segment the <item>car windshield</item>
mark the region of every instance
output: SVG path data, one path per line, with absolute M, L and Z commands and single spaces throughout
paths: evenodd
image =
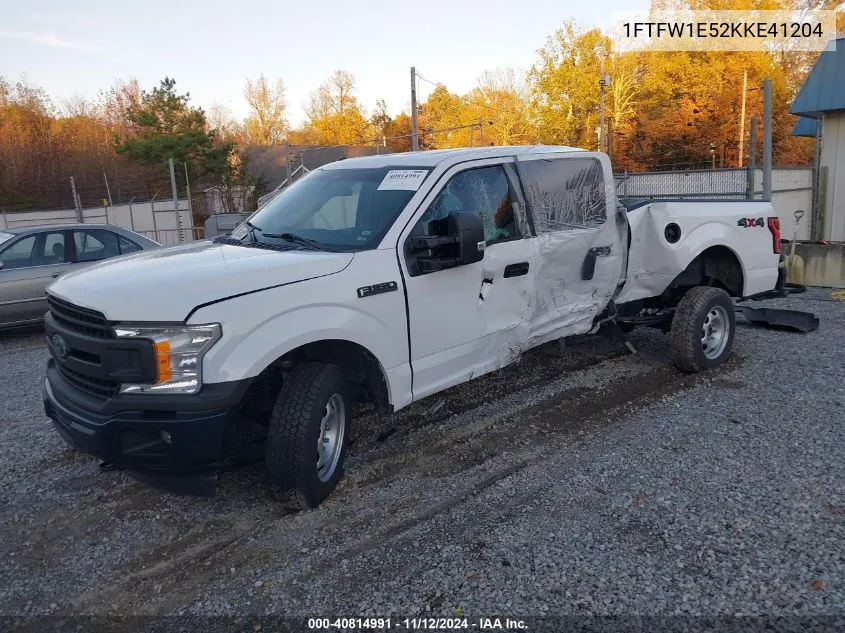
M 428 174 L 425 168 L 385 167 L 381 168 L 348 168 L 315 170 L 279 194 L 233 231 L 230 237 L 240 240 L 245 244 L 252 242 L 296 248 L 337 251 L 355 251 L 375 248 Z
M 2 244 L 6 242 L 14 237 L 14 235 L 9 233 L 0 232 L 0 244 Z

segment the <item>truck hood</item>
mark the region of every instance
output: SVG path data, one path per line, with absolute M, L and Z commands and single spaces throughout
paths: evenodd
M 352 260 L 353 254 L 302 250 L 276 251 L 201 241 L 173 247 L 141 252 L 108 260 L 62 276 L 48 287 L 49 293 L 74 304 L 101 312 L 109 321 L 183 321 L 196 306 L 234 296 L 341 272 Z

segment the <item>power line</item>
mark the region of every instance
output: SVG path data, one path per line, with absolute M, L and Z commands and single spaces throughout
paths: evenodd
M 498 110 L 492 107 L 485 104 L 481 104 L 465 98 L 461 95 L 454 93 L 456 96 L 466 103 L 478 107 L 485 108 L 493 111 L 498 113 Z M 416 76 L 420 79 L 436 87 L 443 86 L 444 88 L 446 87 L 445 83 L 441 82 L 434 82 L 424 77 L 420 74 L 416 72 Z

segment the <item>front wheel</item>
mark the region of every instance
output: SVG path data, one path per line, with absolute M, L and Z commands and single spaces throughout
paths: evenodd
M 723 363 L 730 354 L 735 330 L 735 308 L 731 298 L 723 289 L 711 287 L 694 287 L 686 293 L 676 308 L 671 327 L 671 347 L 676 365 L 684 371 L 695 373 L 716 367 Z
M 332 492 L 341 478 L 348 439 L 348 429 L 351 411 L 348 384 L 338 366 L 311 362 L 298 365 L 287 375 L 274 407 L 268 431 L 265 462 L 269 484 L 278 500 L 292 509 L 303 509 L 316 507 Z

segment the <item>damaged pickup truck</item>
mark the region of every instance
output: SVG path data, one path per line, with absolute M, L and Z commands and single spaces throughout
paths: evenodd
M 768 202 L 617 201 L 608 156 L 570 147 L 478 147 L 341 160 L 314 171 L 276 196 L 228 236 L 117 258 L 59 278 L 48 290 L 47 339 L 51 355 L 44 386 L 44 408 L 63 437 L 74 446 L 153 485 L 177 491 L 212 495 L 220 467 L 241 459 L 264 459 L 269 486 L 283 503 L 296 508 L 315 507 L 329 495 L 341 477 L 354 405 L 365 402 L 387 413 L 516 361 L 525 350 L 564 337 L 596 332 L 603 326 L 654 326 L 668 331 L 678 366 L 693 373 L 720 365 L 730 353 L 735 327 L 734 298 L 747 298 L 773 291 L 781 280 L 779 222 Z

